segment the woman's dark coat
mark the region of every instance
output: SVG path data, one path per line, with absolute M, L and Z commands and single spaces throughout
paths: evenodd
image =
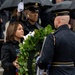
M 13 61 L 15 61 L 17 57 L 17 56 L 16 52 L 17 54 L 16 50 L 19 50 L 19 45 L 18 47 L 19 43 L 16 41 L 12 41 L 14 42 L 7 42 L 3 44 L 1 51 L 1 58 L 2 66 L 4 70 L 3 75 L 16 75 L 16 69 L 14 65 L 13 67 L 13 63 L 12 65 Z

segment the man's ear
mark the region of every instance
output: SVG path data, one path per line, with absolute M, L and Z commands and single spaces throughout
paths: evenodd
M 60 22 L 60 18 L 57 18 L 58 25 Z

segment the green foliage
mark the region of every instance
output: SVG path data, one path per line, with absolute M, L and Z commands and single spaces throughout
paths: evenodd
M 19 55 L 18 62 L 20 66 L 20 70 L 18 72 L 19 75 L 24 75 L 22 74 L 28 75 L 28 73 L 27 64 L 29 55 L 29 51 L 37 50 L 36 47 L 36 46 L 39 42 L 43 42 L 45 36 L 49 35 L 49 34 L 54 32 L 54 31 L 50 25 L 49 25 L 43 29 L 38 29 L 40 30 L 35 29 L 34 32 L 35 32 L 34 36 L 28 36 L 28 38 L 27 39 L 23 41 L 24 42 L 19 44 L 20 50 L 20 55 L 19 53 L 18 57 Z

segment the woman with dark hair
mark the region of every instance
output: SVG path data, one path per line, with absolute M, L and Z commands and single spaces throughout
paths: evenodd
M 23 25 L 19 22 L 14 22 L 10 23 L 7 29 L 6 36 L 6 43 L 5 41 L 1 49 L 1 58 L 2 66 L 4 70 L 3 75 L 16 75 L 16 69 L 19 69 L 19 64 L 17 62 L 17 53 L 19 53 L 19 43 L 21 42 L 21 38 L 23 38 L 24 34 Z
M 12 8 L 12 10 L 10 12 L 10 19 L 7 23 L 6 21 L 5 28 L 5 29 L 3 33 L 4 35 L 4 41 L 6 41 L 6 34 L 7 28 L 9 24 L 10 23 L 16 21 L 20 21 L 20 12 L 17 11 L 17 8 Z

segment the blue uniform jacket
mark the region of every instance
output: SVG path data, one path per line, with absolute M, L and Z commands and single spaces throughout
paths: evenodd
M 68 28 L 68 25 L 63 25 L 59 27 L 53 35 L 55 36 L 55 46 L 54 43 L 54 39 L 51 33 L 46 39 L 45 43 L 43 47 L 41 56 L 39 60 L 38 61 L 37 65 L 42 69 L 48 69 L 49 75 L 75 75 L 75 66 L 67 66 L 67 64 L 65 67 L 64 62 L 66 64 L 66 62 L 72 62 L 74 65 L 75 59 L 75 33 Z M 59 62 L 59 63 L 63 62 L 63 64 L 61 65 L 58 64 L 58 66 L 53 66 L 57 64 L 52 64 L 55 62 Z M 49 66 L 51 67 L 48 67 Z

